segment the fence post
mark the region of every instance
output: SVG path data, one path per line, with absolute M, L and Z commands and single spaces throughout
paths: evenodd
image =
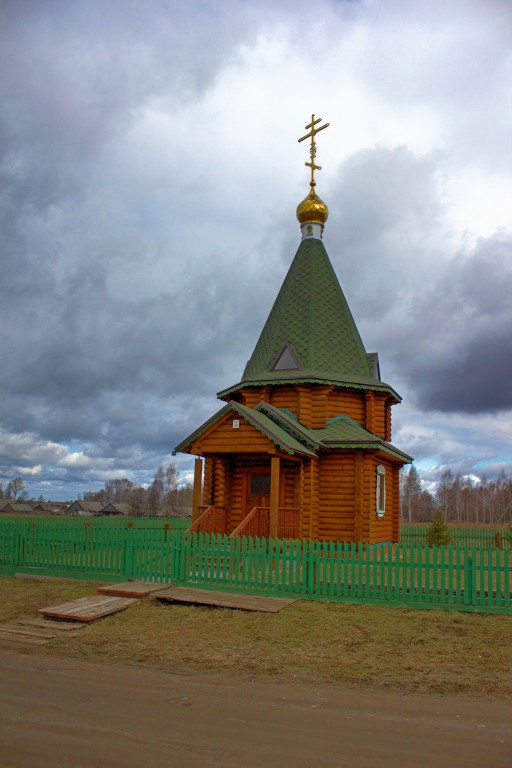
M 474 567 L 472 554 L 466 548 L 464 562 L 464 605 L 475 605 L 474 582 Z
M 134 529 L 133 522 L 131 521 L 124 530 L 124 546 L 122 576 L 130 580 L 133 574 L 133 535 Z
M 306 591 L 307 594 L 315 594 L 316 570 L 316 561 L 315 557 L 316 551 L 316 547 L 315 542 L 311 541 L 306 542 L 307 549 L 306 560 L 307 568 Z
M 186 537 L 182 531 L 171 531 L 172 543 L 172 582 L 177 583 L 184 580 L 182 573 L 183 569 L 185 541 Z

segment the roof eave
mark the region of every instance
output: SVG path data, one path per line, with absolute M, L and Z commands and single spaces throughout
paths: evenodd
M 396 403 L 400 403 L 402 400 L 401 396 L 389 385 L 383 382 L 364 382 L 328 377 L 303 375 L 302 376 L 274 378 L 246 379 L 228 388 L 217 393 L 217 398 L 223 400 L 228 396 L 237 391 L 245 387 L 276 385 L 293 384 L 314 384 L 331 385 L 348 388 L 387 392 L 394 398 Z

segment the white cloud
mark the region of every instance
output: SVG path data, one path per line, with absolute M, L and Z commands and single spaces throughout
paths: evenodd
M 36 476 L 41 474 L 43 468 L 42 465 L 37 465 L 31 467 L 15 466 L 14 471 L 18 474 L 29 476 Z

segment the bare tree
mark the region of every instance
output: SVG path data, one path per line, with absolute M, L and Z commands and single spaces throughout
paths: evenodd
M 15 501 L 22 501 L 27 498 L 27 493 L 25 489 L 25 482 L 22 477 L 16 476 L 8 484 L 6 490 L 7 497 L 11 498 Z

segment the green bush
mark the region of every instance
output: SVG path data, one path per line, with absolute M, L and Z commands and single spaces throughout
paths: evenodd
M 434 516 L 428 530 L 428 543 L 430 547 L 437 546 L 448 546 L 451 542 L 451 536 L 449 528 L 442 514 L 438 511 Z

